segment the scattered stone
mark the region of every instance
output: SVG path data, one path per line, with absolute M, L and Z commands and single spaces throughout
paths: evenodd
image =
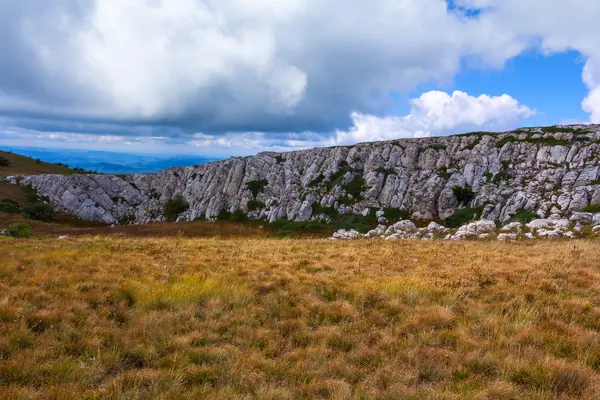
M 386 213 L 382 210 L 378 210 L 375 215 L 376 215 L 377 218 L 380 218 L 384 216 L 385 214 Z
M 69 238 L 69 236 L 65 235 L 64 236 L 60 236 L 59 235 L 58 240 L 65 240 Z
M 499 241 L 516 240 L 518 239 L 518 235 L 515 233 L 500 233 L 497 238 Z
M 361 233 L 353 229 L 348 231 L 344 229 L 341 229 L 334 233 L 332 238 L 334 239 L 343 240 L 351 240 L 358 239 L 362 237 L 363 237 Z
M 501 231 L 504 232 L 521 232 L 523 228 L 523 224 L 519 222 L 512 222 L 501 228 Z
M 576 212 L 571 215 L 570 221 L 579 225 L 591 225 L 593 222 L 594 214 L 592 213 L 580 212 Z

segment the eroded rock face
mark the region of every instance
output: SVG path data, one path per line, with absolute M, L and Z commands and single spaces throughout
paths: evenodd
M 565 219 L 590 204 L 600 203 L 600 168 L 597 164 L 600 156 L 600 125 L 589 125 L 548 129 L 540 128 L 527 129 L 501 134 L 476 134 L 439 138 L 412 139 L 361 144 L 349 147 L 323 148 L 286 153 L 261 153 L 252 157 L 241 158 L 237 157 L 193 167 L 169 169 L 157 174 L 119 176 L 101 175 L 46 175 L 22 177 L 21 183 L 31 185 L 62 211 L 86 220 L 114 223 L 143 223 L 163 220 L 162 207 L 164 202 L 180 193 L 190 204 L 189 209 L 180 215 L 179 219 L 214 218 L 223 210 L 234 211 L 240 209 L 254 218 L 302 220 L 326 219 L 329 212 L 365 214 L 388 208 L 403 209 L 411 219 L 443 219 L 451 215 L 460 207 L 484 207 L 480 217 L 485 220 L 509 221 L 511 215 L 521 212 L 535 212 L 542 218 Z M 473 197 L 458 200 L 452 188 L 456 186 L 472 188 Z M 581 214 L 576 219 L 588 222 L 590 216 Z M 592 222 L 600 225 L 600 217 L 592 216 Z

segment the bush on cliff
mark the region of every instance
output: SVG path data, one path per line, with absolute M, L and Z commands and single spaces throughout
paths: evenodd
M 163 206 L 163 213 L 166 219 L 170 221 L 176 220 L 178 216 L 189 208 L 189 203 L 181 195 L 177 195 L 170 199 L 165 202 Z

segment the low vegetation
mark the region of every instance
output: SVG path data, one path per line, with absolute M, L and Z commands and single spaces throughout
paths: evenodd
M 600 204 L 590 204 L 582 209 L 581 211 L 583 212 L 596 213 L 600 213 Z
M 0 398 L 77 398 L 330 399 L 529 398 L 541 399 L 596 398 L 600 390 L 600 308 L 596 296 L 600 290 L 599 243 L 593 241 L 520 243 L 472 242 L 398 242 L 249 239 L 144 239 L 91 237 L 66 240 L 0 240 L 3 261 L 0 265 Z
M 15 154 L 10 152 L 0 151 L 0 177 L 3 177 L 20 174 L 26 175 L 49 174 L 72 174 L 77 172 L 75 170 L 56 164 L 47 163 L 33 158 Z
M 173 221 L 177 219 L 180 214 L 184 212 L 189 208 L 189 204 L 182 195 L 177 195 L 166 201 L 163 205 L 163 214 L 167 220 Z
M 463 187 L 464 186 L 458 186 L 458 185 L 453 187 L 453 193 L 457 200 L 460 205 L 466 205 L 472 201 L 474 199 L 475 195 L 471 187 L 467 185 Z
M 472 221 L 479 219 L 486 205 L 482 205 L 474 208 L 464 208 L 456 210 L 454 214 L 448 217 L 444 221 L 444 226 L 451 228 L 457 228 Z

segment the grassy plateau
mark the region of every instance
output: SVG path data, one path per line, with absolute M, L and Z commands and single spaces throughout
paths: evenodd
M 0 398 L 208 399 L 542 399 L 599 398 L 600 381 L 600 242 L 592 240 L 519 242 L 515 243 L 477 242 L 363 241 L 335 242 L 319 239 L 279 239 L 264 237 L 190 238 L 182 234 L 169 237 L 94 236 L 0 240 Z

